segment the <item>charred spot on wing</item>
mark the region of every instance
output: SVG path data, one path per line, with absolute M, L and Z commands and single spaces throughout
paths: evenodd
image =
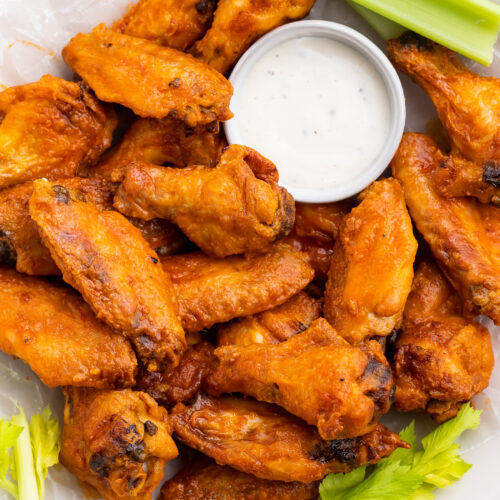
M 90 459 L 89 464 L 91 470 L 97 474 L 102 478 L 108 477 L 109 473 L 110 459 L 96 452 Z
M 482 179 L 484 182 L 489 184 L 496 188 L 500 188 L 500 164 L 495 161 L 489 161 L 484 164 L 483 169 L 483 174 Z
M 67 188 L 61 185 L 52 185 L 52 190 L 54 191 L 56 200 L 67 205 L 71 199 L 70 194 Z
M 308 452 L 308 456 L 315 461 L 322 463 L 328 463 L 334 461 L 350 465 L 356 464 L 357 454 L 359 446 L 359 439 L 355 438 L 343 439 L 320 442 L 312 451 Z
M 152 422 L 148 420 L 144 424 L 145 432 L 151 436 L 154 436 L 156 433 L 158 429 L 158 427 Z
M 10 240 L 10 239 L 6 233 L 0 230 L 0 262 L 7 265 L 11 266 L 15 266 L 17 259 L 17 254 Z
M 133 461 L 140 462 L 144 462 L 146 458 L 146 452 L 144 443 L 141 441 L 138 442 L 130 443 L 125 446 L 125 453 L 130 456 Z
M 213 0 L 202 0 L 196 4 L 195 7 L 198 13 L 202 14 L 206 14 L 210 12 L 214 7 L 215 5 L 215 1 Z
M 434 46 L 433 42 L 426 38 L 412 31 L 406 31 L 399 39 L 402 47 L 407 48 L 416 48 L 419 52 L 432 51 L 434 50 Z

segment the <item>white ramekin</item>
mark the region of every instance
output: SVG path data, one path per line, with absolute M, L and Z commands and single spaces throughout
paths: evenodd
M 400 80 L 394 68 L 383 52 L 372 42 L 362 34 L 344 25 L 332 22 L 320 20 L 308 20 L 290 23 L 274 30 L 266 35 L 258 41 L 242 56 L 232 72 L 230 80 L 234 88 L 233 102 L 239 99 L 239 90 L 250 68 L 266 53 L 278 44 L 297 37 L 318 36 L 327 37 L 345 44 L 356 50 L 368 60 L 379 74 L 386 88 L 390 107 L 390 125 L 384 146 L 377 158 L 365 171 L 352 181 L 325 190 L 305 189 L 295 186 L 284 185 L 297 201 L 316 203 L 337 201 L 357 194 L 381 175 L 388 165 L 396 151 L 403 133 L 406 115 L 404 94 Z M 236 113 L 234 118 L 224 123 L 224 127 L 227 139 L 230 144 L 242 144 L 239 119 Z M 262 123 L 262 127 L 273 126 L 270 122 Z M 314 161 L 314 155 L 311 151 L 311 161 Z M 359 141 L 364 141 L 362 136 Z

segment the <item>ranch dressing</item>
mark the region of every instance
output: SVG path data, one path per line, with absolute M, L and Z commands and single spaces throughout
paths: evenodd
M 354 49 L 341 42 L 320 36 L 309 36 L 286 41 L 269 50 L 249 69 L 232 105 L 240 125 L 241 143 L 253 147 L 276 164 L 280 175 L 280 183 L 294 193 L 294 188 L 323 190 L 350 182 L 370 166 L 382 149 L 389 130 L 390 104 L 382 78 L 368 60 Z

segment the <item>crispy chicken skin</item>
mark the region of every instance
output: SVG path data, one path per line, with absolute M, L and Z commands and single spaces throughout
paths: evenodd
M 160 500 L 316 500 L 319 496 L 318 482 L 305 483 L 295 482 L 272 481 L 258 478 L 252 475 L 241 472 L 227 466 L 218 465 L 209 458 L 199 454 L 192 460 L 175 476 L 166 482 L 161 489 Z
M 326 318 L 342 337 L 352 343 L 357 343 L 373 336 L 387 336 L 400 325 L 406 300 L 410 291 L 413 277 L 413 265 L 417 249 L 417 243 L 413 233 L 411 220 L 406 207 L 403 191 L 398 180 L 391 178 L 375 182 L 360 195 L 361 204 L 354 208 L 344 220 L 332 256 L 325 296 L 324 311 Z
M 38 232 L 37 226 L 29 214 L 29 201 L 33 192 L 33 180 L 28 182 L 0 191 L 0 232 L 3 236 L 4 242 L 10 249 L 18 271 L 31 275 L 59 275 L 60 271 L 53 260 L 47 247 L 43 244 Z M 189 243 L 178 228 L 167 221 L 160 219 L 155 219 L 148 221 L 131 218 L 132 224 L 139 228 L 143 236 L 153 248 L 163 255 L 168 255 L 179 252 L 187 248 Z M 78 190 L 83 193 L 86 199 L 96 205 L 102 210 L 111 210 L 116 185 L 102 178 L 85 179 L 78 177 L 69 179 L 59 179 L 54 181 L 59 185 Z
M 206 391 L 213 395 L 239 392 L 270 403 L 276 403 L 307 422 L 318 427 L 319 434 L 325 439 L 351 438 L 363 435 L 374 429 L 380 416 L 389 410 L 393 380 L 389 366 L 378 343 L 373 340 L 359 347 L 351 345 L 336 333 L 324 318 L 320 318 L 307 330 L 277 345 L 272 344 L 218 347 L 214 352 L 218 360 L 204 382 Z
M 235 318 L 255 314 L 282 304 L 305 287 L 312 280 L 314 273 L 303 254 L 295 251 L 287 245 L 276 243 L 264 254 L 245 257 L 240 256 L 217 259 L 209 257 L 200 252 L 169 257 L 162 259 L 163 268 L 171 277 L 179 305 L 179 311 L 183 327 L 188 331 L 196 332 Z
M 222 73 L 226 73 L 236 62 L 249 46 L 263 35 L 277 27 L 290 21 L 299 20 L 307 15 L 314 4 L 316 0 L 219 0 L 212 25 L 203 38 L 194 44 L 190 52 Z
M 114 24 L 113 29 L 121 33 L 135 37 L 147 39 L 159 45 L 163 45 L 183 51 L 189 48 L 192 44 L 203 36 L 212 21 L 217 0 L 140 0 L 118 21 Z
M 309 296 L 304 292 L 300 292 L 283 304 L 258 314 L 236 319 L 228 323 L 219 325 L 217 335 L 217 346 L 232 345 L 238 345 L 263 344 L 268 343 L 277 344 L 309 328 L 314 320 L 318 319 L 321 314 L 321 305 L 319 301 Z
M 443 160 L 443 155 L 432 140 L 423 134 L 406 133 L 391 164 L 394 176 L 402 183 L 407 204 L 416 227 L 426 240 L 445 274 L 464 300 L 467 314 L 481 313 L 492 318 L 496 324 L 500 324 L 500 210 L 490 205 L 483 204 L 472 198 L 461 198 L 447 199 L 438 195 L 432 178 Z
M 184 120 L 188 126 L 207 124 L 217 120 L 224 121 L 233 117 L 228 107 L 232 92 L 232 86 L 223 76 L 212 68 L 189 55 L 171 48 L 159 46 L 149 41 L 121 34 L 107 28 L 102 23 L 89 34 L 78 33 L 63 50 L 62 54 L 66 63 L 87 82 L 101 100 L 121 104 L 129 108 L 141 117 L 162 118 L 169 116 Z
M 462 304 L 458 295 L 433 262 L 423 261 L 417 269 L 411 292 L 406 305 L 402 330 L 397 339 L 393 367 L 396 388 L 395 395 L 395 408 L 401 411 L 425 410 L 440 422 L 455 416 L 462 404 L 470 400 L 472 396 L 484 390 L 488 385 L 494 362 L 489 331 L 477 322 L 466 320 L 462 315 Z
M 398 39 L 388 41 L 389 56 L 397 69 L 407 74 L 427 92 L 435 104 L 440 118 L 448 132 L 452 145 L 452 156 L 458 155 L 457 164 L 453 168 L 453 163 L 443 165 L 443 171 L 439 177 L 442 183 L 446 178 L 446 184 L 442 186 L 442 194 L 468 196 L 479 196 L 482 201 L 491 201 L 500 204 L 500 80 L 492 77 L 485 77 L 474 73 L 464 66 L 451 51 L 429 40 L 409 32 Z M 467 165 L 468 171 L 466 176 L 456 175 L 454 168 L 462 168 L 460 155 L 476 163 Z
M 66 387 L 64 391 L 66 398 L 60 460 L 78 479 L 93 486 L 105 500 L 127 499 L 150 500 L 154 490 L 162 480 L 166 463 L 177 456 L 178 452 L 175 444 L 171 437 L 172 429 L 166 410 L 162 408 L 147 394 L 130 390 L 112 391 L 85 389 Z
M 165 218 L 177 224 L 190 240 L 197 244 L 206 254 L 217 257 L 258 251 L 289 233 L 294 221 L 294 200 L 286 190 L 278 186 L 278 172 L 274 165 L 254 150 L 243 146 L 231 145 L 224 152 L 216 168 L 197 166 L 181 169 L 160 167 L 144 164 L 135 164 L 128 167 L 125 178 L 115 197 L 114 207 L 126 215 L 146 219 L 156 217 Z
M 7 354 L 15 356 L 25 361 L 47 386 L 52 387 L 67 385 L 100 388 L 120 388 L 132 386 L 137 369 L 136 357 L 127 339 L 113 331 L 97 319 L 87 304 L 71 288 L 59 286 L 0 267 L 0 298 L 3 305 L 0 309 L 0 349 Z
M 39 82 L 7 88 L 0 95 L 0 189 L 30 180 L 45 177 L 51 179 L 74 176 L 78 168 L 94 163 L 100 155 L 110 146 L 113 132 L 118 122 L 113 110 L 100 104 L 94 96 L 88 92 L 85 86 L 46 75 Z
M 211 343 L 207 341 L 202 341 L 188 348 L 181 358 L 178 367 L 168 369 L 161 372 L 153 372 L 141 367 L 137 376 L 137 383 L 135 389 L 146 392 L 152 396 L 158 403 L 167 408 L 169 408 L 180 402 L 186 402 L 193 398 L 199 391 L 204 377 L 208 372 L 211 363 L 213 359 L 213 347 Z
M 347 472 L 358 466 L 376 462 L 396 449 L 406 445 L 398 436 L 381 425 L 376 425 L 372 431 L 364 436 L 352 439 L 325 441 L 321 438 L 316 429 L 276 406 L 249 399 L 234 397 L 215 398 L 199 394 L 195 401 L 188 406 L 179 403 L 172 411 L 171 417 L 173 422 L 175 435 L 188 445 L 215 459 L 219 464 L 228 465 L 243 472 L 265 479 L 283 481 L 298 481 L 307 483 L 317 480 L 332 472 Z
M 98 165 L 88 171 L 88 175 L 93 177 L 100 176 L 115 182 L 122 182 L 128 165 L 134 162 L 143 162 L 158 165 L 166 165 L 179 168 L 191 165 L 202 165 L 213 167 L 219 162 L 223 149 L 227 144 L 222 134 L 218 130 L 217 124 L 212 124 L 191 128 L 186 126 L 182 121 L 170 118 L 165 118 L 161 120 L 149 118 L 138 118 L 132 124 L 120 142 L 102 157 Z
M 315 269 L 316 277 L 322 281 L 326 281 L 333 249 L 334 240 L 337 238 L 342 220 L 348 214 L 352 207 L 352 203 L 349 199 L 340 202 L 330 203 L 321 203 L 317 204 L 296 202 L 296 208 L 294 228 L 284 240 L 293 246 L 298 251 L 302 251 L 308 256 L 311 266 Z
M 34 182 L 34 191 L 30 201 L 30 214 L 37 224 L 43 241 L 63 274 L 63 279 L 81 293 L 98 317 L 129 338 L 133 343 L 140 359 L 153 371 L 171 365 L 176 365 L 186 346 L 185 336 L 178 317 L 178 309 L 171 281 L 159 263 L 159 258 L 143 238 L 139 230 L 117 212 L 103 211 L 85 199 L 81 192 L 42 180 Z

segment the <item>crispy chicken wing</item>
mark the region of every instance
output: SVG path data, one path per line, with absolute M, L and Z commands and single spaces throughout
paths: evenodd
M 0 234 L 3 235 L 4 244 L 11 252 L 4 257 L 11 257 L 15 261 L 17 271 L 31 275 L 57 275 L 61 273 L 52 258 L 49 251 L 40 238 L 37 226 L 29 214 L 29 201 L 33 192 L 33 181 L 25 183 L 0 191 Z M 163 255 L 168 255 L 179 252 L 188 248 L 189 242 L 176 226 L 162 219 L 155 219 L 148 221 L 130 218 L 131 223 L 139 228 L 143 236 L 152 248 Z M 98 206 L 102 210 L 111 210 L 116 185 L 102 178 L 83 179 L 78 177 L 76 178 L 55 180 L 56 184 L 81 191 L 87 200 Z M 6 260 L 0 258 L 2 262 Z
M 424 260 L 418 267 L 405 310 L 402 332 L 397 338 L 393 367 L 396 388 L 395 395 L 395 408 L 401 411 L 425 410 L 440 422 L 455 416 L 461 405 L 486 388 L 493 368 L 494 360 L 489 331 L 477 322 L 466 320 L 462 315 L 462 303 L 455 291 L 435 265 Z
M 128 165 L 133 162 L 144 162 L 156 165 L 166 165 L 176 167 L 184 167 L 190 165 L 205 165 L 214 168 L 221 158 L 223 148 L 227 145 L 222 133 L 218 131 L 218 127 L 213 128 L 213 124 L 191 128 L 186 126 L 182 121 L 170 118 L 165 118 L 161 120 L 149 118 L 139 118 L 133 123 L 125 134 L 120 143 L 103 156 L 97 167 L 90 169 L 87 174 L 93 177 L 100 176 L 115 182 L 122 182 Z
M 307 15 L 314 4 L 316 0 L 241 0 L 237 1 L 229 0 L 219 0 L 212 25 L 203 38 L 194 45 L 190 52 L 222 73 L 226 73 L 237 61 L 250 45 L 266 33 L 287 22 L 301 19 Z
M 312 280 L 314 273 L 303 254 L 295 251 L 287 245 L 278 243 L 269 248 L 267 253 L 245 257 L 238 256 L 221 259 L 214 259 L 199 252 L 183 255 L 169 257 L 162 259 L 163 268 L 171 277 L 179 304 L 179 310 L 183 325 L 186 330 L 195 332 L 232 319 L 258 313 L 282 304 L 306 286 Z
M 141 360 L 153 371 L 171 365 L 175 365 L 186 346 L 184 334 L 178 315 L 178 309 L 171 281 L 159 263 L 159 258 L 142 237 L 141 233 L 120 214 L 110 211 L 100 211 L 95 205 L 85 200 L 83 193 L 43 180 L 34 182 L 34 191 L 30 201 L 30 214 L 38 225 L 42 239 L 62 272 L 64 280 L 81 292 L 98 317 L 131 339 Z
M 321 316 L 321 305 L 319 301 L 312 298 L 304 292 L 300 292 L 283 304 L 261 313 L 234 320 L 218 327 L 217 340 L 217 346 L 232 345 L 244 345 L 269 343 L 277 344 L 309 328 L 314 321 Z
M 121 33 L 135 37 L 147 39 L 157 44 L 171 47 L 183 51 L 187 49 L 196 41 L 202 37 L 212 22 L 217 0 L 140 0 L 137 4 L 133 5 L 127 13 L 118 21 L 114 24 L 113 29 Z
M 172 429 L 167 412 L 145 393 L 128 390 L 116 391 L 104 391 L 67 387 L 64 391 L 66 396 L 60 460 L 78 479 L 95 487 L 105 500 L 147 500 L 152 498 L 152 493 L 162 480 L 166 463 L 177 456 L 178 452 L 175 444 L 171 437 Z
M 63 57 L 66 63 L 87 82 L 101 100 L 121 104 L 131 109 L 138 115 L 143 117 L 162 118 L 168 116 L 183 120 L 190 126 L 207 124 L 216 120 L 224 121 L 233 117 L 228 107 L 232 92 L 232 86 L 222 75 L 209 66 L 184 53 L 171 48 L 159 46 L 149 41 L 121 34 L 107 28 L 102 23 L 90 33 L 76 35 L 63 50 Z
M 451 51 L 433 42 L 412 33 L 406 33 L 400 39 L 388 41 L 389 56 L 397 68 L 407 74 L 427 92 L 435 104 L 440 118 L 447 130 L 452 144 L 452 156 L 458 156 L 456 162 L 444 163 L 438 179 L 444 183 L 441 187 L 441 193 L 450 196 L 478 196 L 483 202 L 490 201 L 500 205 L 500 80 L 492 77 L 485 77 L 474 73 L 464 66 Z M 461 155 L 475 163 L 464 164 Z M 468 168 L 463 174 L 455 172 L 463 168 Z
M 325 317 L 343 338 L 352 343 L 357 343 L 373 336 L 387 336 L 400 325 L 406 300 L 410 290 L 413 277 L 413 264 L 417 249 L 417 243 L 413 234 L 411 219 L 406 208 L 403 191 L 398 181 L 392 178 L 375 182 L 360 195 L 361 203 L 345 218 L 340 230 L 340 234 L 335 244 L 326 288 L 324 308 Z
M 171 407 L 178 403 L 189 401 L 199 392 L 203 379 L 208 372 L 210 365 L 213 360 L 213 347 L 211 343 L 207 341 L 202 341 L 188 348 L 181 358 L 178 366 L 161 372 L 150 372 L 142 366 L 137 376 L 137 384 L 135 389 L 146 392 L 152 396 L 158 403 L 167 408 Z
M 337 237 L 342 220 L 349 212 L 352 207 L 352 203 L 348 199 L 340 202 L 315 204 L 309 203 L 296 203 L 296 210 L 294 227 L 285 240 L 297 250 L 305 253 L 316 273 L 316 278 L 324 282 L 327 276 L 333 251 L 333 243 Z
M 98 320 L 85 302 L 73 290 L 20 274 L 13 270 L 0 268 L 0 349 L 7 354 L 15 356 L 25 361 L 47 386 L 52 387 L 67 385 L 101 388 L 119 388 L 132 386 L 137 368 L 136 357 L 127 339 L 112 330 Z
M 220 464 L 229 465 L 243 472 L 268 480 L 311 482 L 317 480 L 332 472 L 347 472 L 360 465 L 375 463 L 398 447 L 407 446 L 398 436 L 379 424 L 369 433 L 359 438 L 324 441 L 315 429 L 276 406 L 248 399 L 232 397 L 215 398 L 199 395 L 191 405 L 178 404 L 172 411 L 172 419 L 175 433 L 183 442 L 213 458 Z
M 446 275 L 465 302 L 467 313 L 480 313 L 491 317 L 496 324 L 500 324 L 500 210 L 490 205 L 483 204 L 472 198 L 461 198 L 447 199 L 438 195 L 432 178 L 443 160 L 443 155 L 431 139 L 421 134 L 408 133 L 403 136 L 399 149 L 392 162 L 393 175 L 402 183 L 407 204 L 416 227 L 430 245 L 432 252 Z
M 349 438 L 363 435 L 373 430 L 380 416 L 388 411 L 391 403 L 392 377 L 389 366 L 378 343 L 373 341 L 359 347 L 351 345 L 336 333 L 324 318 L 320 318 L 307 330 L 277 345 L 272 344 L 240 346 L 223 346 L 214 350 L 218 361 L 204 382 L 207 391 L 213 395 L 240 392 L 254 397 L 259 400 L 277 404 L 303 419 L 311 425 L 316 425 L 321 436 L 325 439 Z
M 154 217 L 164 218 L 176 223 L 192 242 L 196 243 L 206 254 L 218 257 L 257 251 L 284 236 L 291 230 L 294 218 L 294 200 L 285 189 L 278 186 L 277 167 L 254 150 L 243 146 L 231 145 L 224 152 L 216 168 L 197 166 L 180 169 L 159 167 L 145 164 L 134 164 L 127 169 L 126 176 L 115 197 L 115 208 L 127 215 L 148 220 Z
M 218 465 L 209 458 L 199 454 L 184 467 L 179 473 L 164 484 L 161 490 L 160 500 L 317 500 L 319 493 L 318 482 L 307 483 L 295 482 L 272 481 L 258 478 L 252 475 L 241 472 L 227 466 Z
M 46 75 L 38 82 L 9 88 L 0 93 L 0 189 L 30 180 L 45 177 L 51 179 L 74 176 L 78 168 L 94 163 L 100 155 L 110 146 L 113 131 L 117 124 L 116 116 L 110 107 L 105 107 L 82 85 Z

